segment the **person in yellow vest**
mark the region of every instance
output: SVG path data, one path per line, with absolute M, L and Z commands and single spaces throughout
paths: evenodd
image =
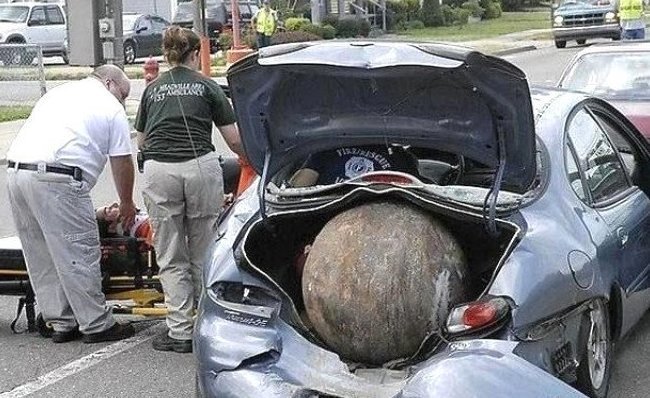
M 622 33 L 622 37 L 624 40 L 645 39 L 645 23 L 643 19 L 644 4 L 643 0 L 620 0 L 619 7 L 619 16 Z
M 254 29 L 256 30 L 257 43 L 258 49 L 270 45 L 271 36 L 274 34 L 277 28 L 277 15 L 276 11 L 271 9 L 269 0 L 263 0 L 263 6 L 253 17 L 251 21 Z

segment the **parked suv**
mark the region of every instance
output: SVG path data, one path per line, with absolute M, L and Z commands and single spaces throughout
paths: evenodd
M 14 4 L 0 4 L 0 44 L 18 44 L 23 43 L 41 45 L 44 56 L 66 56 L 64 43 L 66 36 L 66 27 L 65 12 L 59 4 L 35 3 L 16 3 Z M 34 51 L 16 47 L 6 51 L 0 51 L 0 60 L 5 64 L 30 64 L 34 59 L 36 55 Z
M 205 12 L 208 35 L 210 39 L 211 47 L 215 52 L 218 48 L 218 42 L 219 34 L 225 29 L 230 29 L 232 25 L 232 15 L 231 4 L 229 0 L 206 0 L 205 5 Z M 194 4 L 192 1 L 184 1 L 179 3 L 175 14 L 172 20 L 173 24 L 189 28 L 193 28 Z M 240 24 L 250 24 L 251 19 L 257 12 L 259 8 L 255 1 L 239 0 Z
M 621 31 L 617 14 L 617 6 L 615 1 L 605 0 L 561 0 L 553 3 L 552 14 L 553 37 L 557 48 L 565 48 L 568 40 L 575 40 L 579 44 L 585 44 L 587 39 L 600 38 L 610 38 L 614 40 L 619 40 L 621 36 Z

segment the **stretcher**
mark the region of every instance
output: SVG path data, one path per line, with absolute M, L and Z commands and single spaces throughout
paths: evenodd
M 117 301 L 112 306 L 113 312 L 150 316 L 164 316 L 167 310 L 158 306 L 165 301 L 158 275 L 158 269 L 153 248 L 142 239 L 127 237 L 112 237 L 110 238 L 100 238 L 101 248 L 101 259 L 102 289 L 108 301 Z M 16 325 L 24 309 L 27 319 L 27 331 L 48 334 L 47 326 L 40 316 L 36 315 L 36 298 L 30 283 L 29 277 L 23 256 L 21 243 L 17 237 L 0 238 L 0 295 L 20 296 L 15 320 L 11 323 L 11 329 L 18 334 Z
M 150 316 L 165 316 L 164 297 L 158 274 L 158 267 L 155 260 L 155 252 L 152 246 L 147 243 L 146 239 L 117 236 L 106 237 L 100 226 L 102 289 L 114 313 Z M 16 326 L 23 312 L 27 315 L 27 332 L 38 332 L 46 336 L 49 332 L 48 326 L 37 312 L 37 300 L 31 286 L 23 255 L 21 243 L 18 237 L 0 238 L 0 295 L 18 296 L 19 300 L 15 318 L 11 324 L 11 329 L 16 333 L 20 332 Z M 250 168 L 242 167 L 236 158 L 220 158 L 224 179 L 224 192 L 237 194 L 246 188 L 252 178 Z

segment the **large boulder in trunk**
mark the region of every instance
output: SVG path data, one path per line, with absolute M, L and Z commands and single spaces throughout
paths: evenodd
M 466 265 L 461 247 L 445 226 L 428 213 L 406 203 L 376 202 L 359 206 L 341 213 L 330 220 L 316 237 L 308 256 L 302 278 L 302 290 L 308 317 L 318 335 L 343 358 L 353 361 L 376 365 L 415 354 L 424 339 L 433 331 L 443 326 L 451 306 L 466 300 Z

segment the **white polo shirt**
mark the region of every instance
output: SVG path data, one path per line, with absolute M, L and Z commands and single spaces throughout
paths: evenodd
M 44 162 L 82 168 L 84 181 L 93 187 L 104 167 L 108 156 L 131 155 L 130 129 L 125 111 L 122 105 L 105 87 L 101 82 L 94 78 L 87 78 L 79 81 L 67 83 L 56 87 L 47 93 L 38 101 L 31 114 L 15 138 L 7 154 L 7 159 L 14 162 L 35 163 Z

